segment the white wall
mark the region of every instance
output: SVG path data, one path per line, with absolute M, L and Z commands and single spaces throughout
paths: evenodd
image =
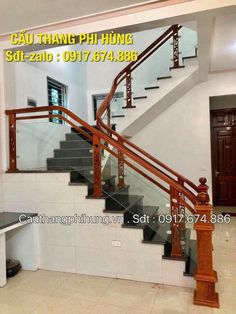
M 116 75 L 130 62 L 112 62 L 106 61 L 104 62 L 88 62 L 86 66 L 87 80 L 87 92 L 88 114 L 91 124 L 93 121 L 93 110 L 92 95 L 95 94 L 106 93 L 110 90 L 112 82 Z M 172 40 L 169 41 L 155 53 L 151 57 L 132 73 L 133 80 L 132 81 L 132 90 L 136 95 L 144 90 L 144 87 L 149 86 L 159 76 L 168 75 L 169 67 L 172 66 L 173 51 L 170 45 Z M 105 50 L 109 51 L 113 50 L 116 56 L 119 50 L 136 50 L 140 53 L 147 47 L 165 31 L 167 27 L 133 33 L 133 45 L 103 45 L 99 44 L 95 46 L 87 46 L 83 49 L 88 49 L 92 51 L 97 50 Z M 194 55 L 195 51 L 195 47 L 197 43 L 197 36 L 195 31 L 185 27 L 180 32 L 181 38 L 180 51 L 182 51 L 182 56 Z M 125 81 L 119 85 L 117 91 L 125 91 Z
M 193 278 L 183 276 L 185 261 L 169 261 L 162 259 L 164 245 L 142 244 L 143 230 L 139 229 L 123 228 L 120 221 L 114 224 L 74 224 L 70 225 L 56 224 L 38 224 L 39 268 L 43 269 L 118 278 L 193 287 L 194 283 Z M 35 173 L 19 174 L 7 174 L 3 175 L 4 197 L 4 207 L 5 211 L 30 212 L 36 212 L 50 216 L 69 216 L 85 214 L 89 216 L 100 216 L 104 217 L 108 215 L 103 212 L 105 205 L 105 199 L 86 199 L 87 191 L 87 185 L 69 186 L 69 173 Z M 112 240 L 120 241 L 121 247 L 112 246 Z M 122 216 L 122 214 L 112 214 L 116 216 Z
M 200 83 L 159 116 L 132 138 L 131 140 L 177 171 L 181 173 L 198 184 L 198 179 L 202 176 L 206 177 L 211 190 L 211 158 L 210 135 L 210 122 L 209 97 L 219 95 L 236 94 L 236 88 L 235 82 L 236 78 L 236 72 L 224 72 L 226 73 L 213 74 L 209 75 L 209 80 L 203 83 Z
M 47 76 L 48 76 L 68 86 L 68 108 L 83 119 L 87 120 L 86 89 L 86 78 L 85 63 L 75 62 L 76 63 L 68 62 L 57 62 L 55 57 L 53 62 L 28 62 L 10 63 L 6 64 L 6 96 L 7 108 L 18 108 L 27 106 L 27 97 L 35 99 L 38 106 L 48 106 L 47 81 Z M 67 46 L 68 47 L 60 47 L 47 50 L 47 52 L 52 52 L 56 56 L 57 53 L 61 53 L 66 50 L 79 49 L 77 46 L 72 48 Z

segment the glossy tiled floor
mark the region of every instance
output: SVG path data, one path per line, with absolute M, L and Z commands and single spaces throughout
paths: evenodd
M 0 314 L 16 313 L 17 314 L 26 313 L 35 313 L 42 314 L 46 313 L 83 314 L 91 313 L 104 314 L 148 314 L 146 313 L 160 314 L 235 314 L 236 308 L 236 218 L 232 218 L 230 225 L 216 225 L 216 231 L 214 237 L 215 259 L 215 267 L 218 272 L 219 282 L 217 285 L 217 290 L 220 295 L 221 308 L 219 310 L 204 307 L 200 307 L 192 305 L 192 295 L 193 291 L 191 289 L 160 285 L 97 277 L 64 273 L 45 271 L 30 272 L 22 271 L 16 277 L 12 278 L 8 281 L 8 285 L 4 288 L 0 289 Z

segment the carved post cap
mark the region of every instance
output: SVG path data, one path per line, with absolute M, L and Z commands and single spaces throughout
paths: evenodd
M 200 184 L 198 187 L 198 193 L 197 197 L 198 203 L 203 204 L 208 204 L 210 200 L 210 198 L 208 192 L 209 187 L 206 185 L 207 179 L 205 177 L 201 177 L 199 180 Z
M 201 177 L 199 180 L 200 184 L 202 185 L 206 185 L 207 179 L 205 177 Z

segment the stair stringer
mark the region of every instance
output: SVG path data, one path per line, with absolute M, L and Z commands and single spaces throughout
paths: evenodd
M 191 73 L 182 80 L 181 80 L 168 92 L 145 111 L 138 116 L 134 117 L 132 121 L 127 125 L 124 126 L 120 131 L 123 135 L 131 137 L 138 133 L 140 131 L 148 124 L 153 120 L 159 116 L 162 112 L 166 110 L 189 91 L 198 83 L 199 77 L 199 72 L 197 67 Z M 149 100 L 143 100 L 147 102 Z M 141 102 L 139 106 L 142 106 Z

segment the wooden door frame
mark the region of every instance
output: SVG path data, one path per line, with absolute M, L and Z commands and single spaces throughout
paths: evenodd
M 213 135 L 214 131 L 213 124 L 213 117 L 214 113 L 228 113 L 234 111 L 236 112 L 236 108 L 225 108 L 221 109 L 210 109 L 210 128 L 211 146 L 211 160 L 212 178 L 212 204 L 216 206 L 215 204 L 216 198 L 216 193 L 215 174 L 215 160 L 213 150 L 214 149 L 213 142 L 214 144 Z M 225 206 L 227 206 L 226 204 Z

